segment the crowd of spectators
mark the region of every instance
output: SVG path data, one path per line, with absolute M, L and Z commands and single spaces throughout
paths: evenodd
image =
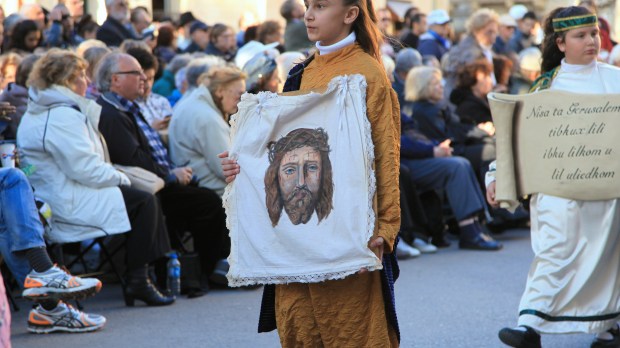
M 191 293 L 199 294 L 209 285 L 224 284 L 230 245 L 221 198 L 226 183 L 217 154 L 229 149 L 230 120 L 243 93 L 281 92 L 289 69 L 314 53 L 314 43 L 308 40 L 304 20 L 305 7 L 301 0 L 284 0 L 280 12 L 282 19 L 260 22 L 243 13 L 236 31 L 229 23 L 205 23 L 188 11 L 176 18 L 161 16 L 155 19 L 146 7 L 130 8 L 127 0 L 106 0 L 107 18 L 100 27 L 83 9 L 83 0 L 65 0 L 48 10 L 37 4 L 24 4 L 18 13 L 7 15 L 0 9 L 2 41 L 0 60 L 0 103 L 8 103 L 15 109 L 2 109 L 0 140 L 17 142 L 19 164 L 38 198 L 52 209 L 44 221 L 52 227 L 45 236 L 49 243 L 71 243 L 117 234 L 127 235 L 126 285 L 123 296 L 128 306 L 138 299 L 149 305 L 172 305 L 174 298 L 161 289 L 163 279 L 151 279 L 165 263 L 167 253 L 185 243 L 184 232 L 189 232 L 200 261 L 202 285 Z M 382 50 L 385 69 L 399 98 L 402 124 L 400 181 L 402 213 L 401 240 L 397 252 L 401 259 L 434 252 L 450 245 L 449 232 L 460 236 L 459 245 L 462 249 L 499 250 L 503 246 L 492 238 L 489 232 L 529 220 L 524 208 L 513 214 L 488 207 L 484 199 L 484 174 L 495 157 L 495 131 L 486 95 L 491 91 L 523 94 L 540 74 L 540 16 L 523 5 L 516 5 L 503 15 L 483 8 L 470 15 L 463 33 L 455 33 L 449 13 L 441 8 L 425 13 L 412 6 L 401 19 L 389 7 L 377 10 L 376 16 L 385 39 Z M 161 178 L 164 187 L 155 194 L 131 188 L 129 179 L 117 165 L 139 167 Z M 620 49 L 611 38 L 608 23 L 601 17 L 602 59 L 620 66 Z M 14 267 L 26 253 L 0 248 L 17 280 L 22 283 L 28 273 Z M 584 0 L 581 4 L 596 12 L 595 2 Z M 14 234 L 15 244 L 29 236 Z M 36 226 L 39 235 L 44 227 Z M 26 194 L 20 200 L 31 200 Z

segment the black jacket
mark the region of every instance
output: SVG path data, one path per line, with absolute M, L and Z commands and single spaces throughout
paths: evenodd
M 140 167 L 154 173 L 166 181 L 169 174 L 167 169 L 158 164 L 152 157 L 151 150 L 147 139 L 130 112 L 115 102 L 115 98 L 111 97 L 109 93 L 104 93 L 97 99 L 97 103 L 101 105 L 102 109 L 99 124 L 99 129 L 106 141 L 112 163 L 123 165 Z
M 492 122 L 490 107 L 486 98 L 479 98 L 473 94 L 473 92 L 469 89 L 458 88 L 453 90 L 450 96 L 450 101 L 457 106 L 456 111 L 462 123 L 475 125 L 486 122 Z
M 121 23 L 113 18 L 109 16 L 108 17 L 98 30 L 96 34 L 96 39 L 102 41 L 107 45 L 117 47 L 121 45 L 124 40 L 129 39 L 137 39 L 130 30 Z

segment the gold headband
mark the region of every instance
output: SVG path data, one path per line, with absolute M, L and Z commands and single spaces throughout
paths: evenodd
M 586 15 L 574 16 L 570 17 L 558 18 L 553 19 L 552 22 L 553 28 L 556 33 L 589 26 L 597 26 L 598 22 L 597 16 L 592 14 L 588 14 Z

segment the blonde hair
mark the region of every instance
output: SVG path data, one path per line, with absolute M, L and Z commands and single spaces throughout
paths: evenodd
M 35 63 L 27 85 L 41 89 L 45 89 L 55 84 L 67 87 L 69 87 L 73 79 L 81 72 L 86 70 L 88 64 L 83 58 L 79 57 L 76 53 L 65 50 L 57 49 L 51 49 Z
M 228 66 L 223 66 L 219 67 L 213 67 L 210 71 L 203 74 L 198 78 L 198 83 L 205 85 L 211 94 L 214 95 L 217 90 L 225 87 L 231 83 L 240 80 L 244 80 L 247 78 L 247 74 L 236 67 Z
M 218 89 L 227 87 L 230 84 L 239 80 L 243 80 L 247 79 L 247 74 L 236 67 L 230 66 L 217 66 L 212 68 L 207 72 L 201 75 L 198 79 L 198 83 L 207 87 L 218 109 L 224 113 L 222 109 L 222 103 L 221 98 L 218 98 L 215 93 Z
M 472 14 L 467 21 L 466 26 L 468 34 L 473 34 L 480 30 L 490 23 L 493 22 L 499 23 L 499 15 L 493 10 L 486 8 L 481 8 Z
M 410 101 L 416 101 L 429 99 L 431 95 L 432 79 L 437 78 L 440 82 L 442 77 L 441 70 L 433 67 L 421 66 L 420 67 L 416 67 L 410 70 L 405 81 L 405 100 Z
M 100 47 L 107 48 L 107 45 L 103 42 L 99 40 L 92 39 L 88 39 L 79 44 L 76 49 L 76 52 L 79 57 L 84 57 L 84 55 L 85 51 L 92 47 Z
M 22 60 L 22 56 L 18 54 L 13 52 L 11 52 L 0 55 L 0 76 L 4 77 L 6 67 L 10 65 L 14 65 L 16 71 Z

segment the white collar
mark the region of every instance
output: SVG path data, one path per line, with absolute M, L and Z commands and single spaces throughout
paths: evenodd
M 324 55 L 332 53 L 337 51 L 347 46 L 354 44 L 356 40 L 356 36 L 354 31 L 352 31 L 347 37 L 340 41 L 334 44 L 327 46 L 322 46 L 319 41 L 316 42 L 316 46 L 320 53 L 320 55 Z
M 572 73 L 580 72 L 586 70 L 592 69 L 596 66 L 597 62 L 598 61 L 594 60 L 590 63 L 586 65 L 572 64 L 567 63 L 564 57 L 561 62 L 561 70 L 565 72 Z

